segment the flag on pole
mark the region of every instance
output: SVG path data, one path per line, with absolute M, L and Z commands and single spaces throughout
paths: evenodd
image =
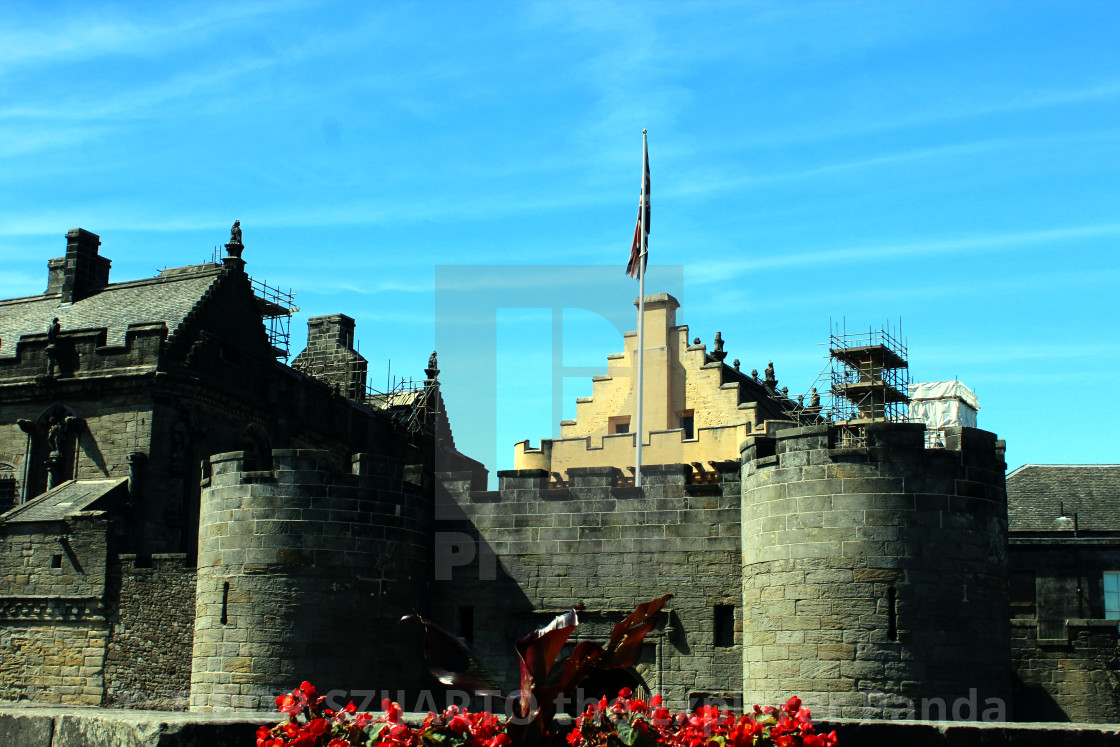
M 650 228 L 650 177 L 648 159 L 648 149 L 643 131 L 643 177 L 637 222 L 631 250 L 627 268 L 627 272 L 630 277 L 635 278 L 639 277 L 639 269 L 644 269 L 647 252 L 644 239 L 649 236 Z M 639 260 L 641 264 L 641 268 L 639 268 Z

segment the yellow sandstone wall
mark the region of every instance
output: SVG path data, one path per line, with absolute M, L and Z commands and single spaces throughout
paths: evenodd
M 676 325 L 677 300 L 668 294 L 646 295 L 645 309 L 643 434 L 643 464 L 705 463 L 739 458 L 739 445 L 759 420 L 753 402 L 740 403 L 740 385 L 736 382 L 724 383 L 724 363 L 709 360 L 705 345 L 689 345 L 688 327 Z M 608 355 L 608 373 L 593 378 L 593 396 L 577 399 L 577 419 L 561 422 L 561 438 L 542 440 L 540 448 L 531 449 L 527 440 L 515 445 L 514 469 L 542 469 L 565 476 L 570 467 L 616 466 L 630 474 L 634 465 L 634 433 L 612 434 L 611 419 L 628 418 L 631 431 L 635 428 L 637 332 L 624 335 L 624 353 Z M 680 417 L 690 411 L 694 420 L 694 438 L 684 440 Z

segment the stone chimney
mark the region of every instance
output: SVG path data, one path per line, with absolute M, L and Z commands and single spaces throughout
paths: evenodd
M 70 303 L 80 300 L 109 284 L 110 260 L 97 254 L 100 243 L 99 236 L 80 228 L 74 228 L 67 233 L 67 246 L 66 257 L 49 260 L 48 287 L 45 294 L 61 293 L 61 302 Z
M 368 363 L 354 348 L 355 320 L 343 313 L 309 318 L 308 323 L 308 341 L 306 349 L 293 360 L 292 367 L 338 388 L 340 393 L 350 399 L 362 401 L 365 395 L 365 383 Z

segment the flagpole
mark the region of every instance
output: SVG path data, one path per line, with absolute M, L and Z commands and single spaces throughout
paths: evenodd
M 641 244 L 638 262 L 639 292 L 638 315 L 637 363 L 636 422 L 635 487 L 642 487 L 643 402 L 644 334 L 644 286 L 647 245 L 646 224 L 648 212 L 646 205 L 647 196 L 645 174 L 647 170 L 648 156 L 646 129 L 643 129 L 643 164 L 641 198 L 639 214 L 641 223 L 640 238 Z

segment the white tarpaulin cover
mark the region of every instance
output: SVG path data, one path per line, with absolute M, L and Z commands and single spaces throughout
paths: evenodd
M 910 421 L 924 423 L 929 429 L 955 426 L 976 427 L 977 423 L 978 400 L 974 392 L 962 383 L 955 381 L 915 383 L 909 384 L 909 394 L 911 401 L 908 412 Z

